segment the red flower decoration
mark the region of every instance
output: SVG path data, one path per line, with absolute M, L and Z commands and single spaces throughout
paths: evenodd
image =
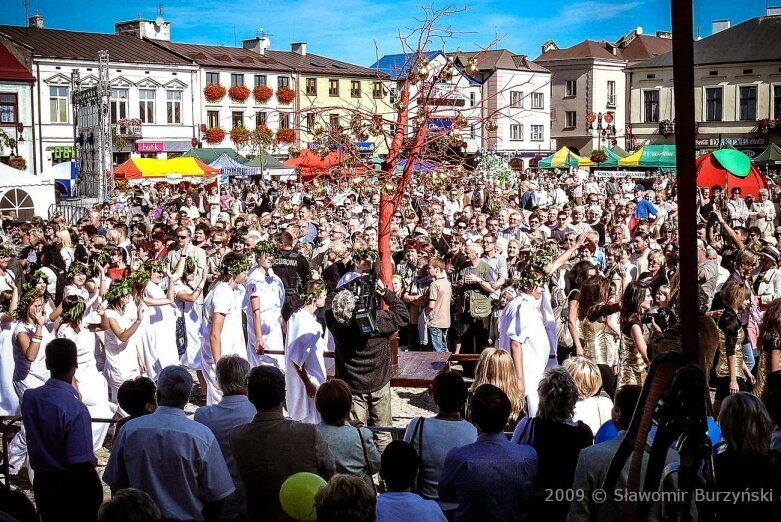
M 228 91 L 230 98 L 234 101 L 244 102 L 248 99 L 251 94 L 249 89 L 244 85 L 232 85 Z
M 207 101 L 212 102 L 217 102 L 223 99 L 226 93 L 226 89 L 219 84 L 207 84 L 204 90 L 204 95 Z
M 214 144 L 219 144 L 224 140 L 225 136 L 225 131 L 220 128 L 211 128 L 206 130 L 205 136 L 207 143 Z
M 255 100 L 260 103 L 265 103 L 269 101 L 273 94 L 273 90 L 269 87 L 264 85 L 259 85 L 253 88 L 253 95 Z
M 295 91 L 287 87 L 280 87 L 277 91 L 276 95 L 279 102 L 285 104 L 291 103 L 295 98 Z
M 199 128 L 201 133 L 205 133 L 207 129 L 207 125 L 202 123 Z
M 295 141 L 295 133 L 293 129 L 279 129 L 276 134 L 276 138 L 278 143 L 291 143 Z
M 261 125 L 256 127 L 256 131 L 260 136 L 269 140 L 273 138 L 273 132 L 268 127 Z
M 250 132 L 244 127 L 235 127 L 230 132 L 230 138 L 234 145 L 238 147 L 244 146 L 249 142 L 250 136 Z

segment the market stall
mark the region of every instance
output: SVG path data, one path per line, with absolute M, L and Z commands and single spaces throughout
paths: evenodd
M 0 162 L 0 214 L 13 216 L 19 219 L 29 219 L 36 215 L 45 218 L 49 217 L 50 210 L 54 208 L 55 198 L 54 178 L 49 175 L 36 175 L 16 169 Z
M 114 172 L 116 181 L 125 181 L 131 184 L 161 182 L 178 183 L 184 181 L 192 183 L 213 183 L 220 173 L 219 169 L 213 168 L 194 157 L 181 157 L 172 159 L 132 158 L 115 168 Z
M 767 166 L 776 165 L 781 165 L 781 147 L 772 142 L 764 151 L 752 159 L 753 163 L 757 165 Z
M 233 177 L 240 178 L 249 178 L 254 175 L 261 175 L 261 170 L 260 168 L 240 163 L 223 152 L 214 162 L 210 163 L 210 166 L 220 170 L 221 178 L 221 182 L 224 182 L 226 177 L 229 178 Z
M 566 147 L 562 147 L 552 155 L 542 159 L 538 163 L 538 168 L 543 169 L 582 167 L 589 167 L 596 166 L 596 163 L 590 161 L 589 158 L 585 158 L 577 155 L 568 148 Z
M 633 168 L 664 169 L 676 169 L 676 149 L 674 145 L 646 145 L 641 147 L 634 153 L 624 158 L 619 159 L 618 163 L 618 167 Z
M 696 162 L 698 187 L 710 187 L 718 185 L 725 189 L 725 192 L 737 187 L 742 189 L 742 196 L 751 195 L 758 199 L 758 191 L 762 188 L 768 188 L 765 178 L 747 156 L 741 152 L 733 149 L 720 149 L 713 152 L 705 154 L 697 158 Z

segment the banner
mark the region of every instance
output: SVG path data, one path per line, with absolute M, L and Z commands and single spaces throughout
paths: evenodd
M 597 177 L 604 178 L 611 178 L 615 176 L 619 178 L 624 178 L 627 176 L 634 178 L 645 178 L 648 176 L 648 172 L 644 171 L 630 171 L 624 170 L 620 171 L 612 170 L 592 170 L 591 173 Z

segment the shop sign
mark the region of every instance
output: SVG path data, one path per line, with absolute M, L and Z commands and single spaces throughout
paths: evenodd
M 648 177 L 648 172 L 644 171 L 633 171 L 623 170 L 619 171 L 613 170 L 601 170 L 597 169 L 590 172 L 595 176 L 599 178 L 611 178 L 615 176 L 622 178 L 629 176 L 633 178 L 644 178 Z
M 354 142 L 355 146 L 359 153 L 373 153 L 375 149 L 375 142 Z
M 165 152 L 165 142 L 137 142 L 137 152 L 142 153 L 150 153 Z
M 768 143 L 766 137 L 754 137 L 746 136 L 722 137 L 720 142 L 719 136 L 700 136 L 695 139 L 695 146 L 699 148 L 719 148 L 727 145 L 738 148 L 739 147 L 766 147 Z

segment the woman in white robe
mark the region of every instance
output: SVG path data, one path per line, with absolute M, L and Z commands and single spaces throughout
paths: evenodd
M 85 317 L 86 307 L 86 302 L 81 296 L 69 295 L 64 298 L 63 303 L 62 325 L 58 328 L 57 337 L 72 340 L 77 348 L 77 367 L 75 375 L 76 386 L 83 402 L 87 407 L 92 418 L 103 419 L 111 419 L 118 408 L 108 400 L 108 386 L 105 377 L 98 371 L 95 358 L 96 342 L 95 331 L 100 328 L 100 323 L 91 322 L 90 317 Z M 102 446 L 109 428 L 109 423 L 96 422 L 92 424 L 93 442 L 93 449 L 96 451 Z M 104 312 L 101 307 L 94 315 L 99 318 Z
M 284 355 L 276 354 L 266 354 L 266 350 L 283 352 L 284 346 L 282 308 L 285 297 L 285 290 L 284 285 L 280 278 L 273 273 L 272 267 L 276 251 L 275 245 L 267 241 L 259 241 L 253 249 L 258 263 L 248 274 L 246 285 L 246 294 L 244 306 L 247 314 L 247 354 L 251 367 L 263 364 L 284 368 Z
M 173 275 L 166 271 L 161 262 L 151 262 L 149 266 L 149 280 L 146 284 L 141 300 L 148 310 L 148 318 L 145 322 L 141 337 L 139 338 L 141 351 L 148 377 L 156 382 L 159 374 L 163 368 L 173 365 L 179 365 L 179 357 L 176 345 L 176 309 L 174 305 L 174 280 Z M 167 281 L 167 291 L 162 290 L 161 283 L 165 277 Z
M 316 310 L 325 305 L 327 291 L 323 281 L 309 281 L 302 295 L 303 306 L 291 316 L 287 324 L 288 328 L 285 351 L 286 369 L 285 373 L 286 387 L 286 408 L 291 419 L 299 421 L 317 424 L 321 419 L 316 407 L 314 398 L 318 388 L 326 379 L 326 370 L 324 362 L 324 353 L 327 345 L 324 328 L 315 317 Z
M 15 416 L 19 414 L 19 398 L 13 384 L 13 378 L 15 367 L 14 358 L 13 335 L 16 325 L 13 313 L 18 304 L 18 293 L 17 288 L 14 284 L 9 291 L 11 297 L 7 300 L 4 294 L 0 299 L 0 310 L 2 314 L 0 318 L 0 416 Z
M 188 368 L 195 370 L 202 390 L 206 391 L 206 383 L 201 372 L 201 340 L 200 331 L 202 320 L 195 304 L 201 295 L 207 278 L 203 277 L 198 285 L 193 285 L 196 273 L 196 266 L 192 257 L 182 256 L 180 261 L 182 265 L 182 276 L 174 285 L 175 301 L 177 312 L 184 318 L 186 345 L 184 353 L 180 356 L 180 364 Z
M 242 306 L 244 295 L 244 284 L 250 264 L 247 257 L 232 251 L 224 256 L 219 267 L 219 278 L 206 297 L 203 307 L 204 314 L 201 326 L 202 347 L 201 354 L 201 369 L 207 385 L 206 396 L 207 405 L 217 404 L 221 399 L 222 393 L 217 386 L 215 369 L 217 361 L 224 355 L 237 354 L 246 359 L 247 353 L 243 331 Z
M 135 338 L 144 318 L 144 307 L 131 306 L 131 294 L 130 282 L 125 279 L 121 279 L 113 282 L 105 296 L 108 306 L 103 315 L 102 327 L 105 332 L 105 360 L 104 372 L 111 395 L 112 402 L 117 403 L 117 393 L 119 388 L 124 381 L 135 378 L 146 372 L 141 354 L 137 348 Z

